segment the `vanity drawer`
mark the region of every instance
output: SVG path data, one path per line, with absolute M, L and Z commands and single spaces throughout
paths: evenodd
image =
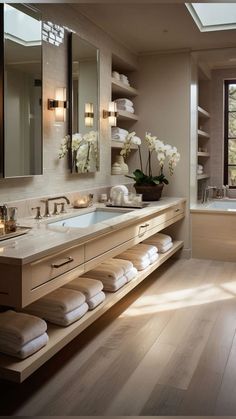
M 158 215 L 150 219 L 145 223 L 147 227 L 145 233 L 150 233 L 146 236 L 148 237 L 156 232 L 157 232 L 166 227 L 172 223 L 171 220 L 173 220 L 173 224 L 179 216 L 183 217 L 185 212 L 185 205 L 184 203 L 180 203 L 164 211 Z
M 31 290 L 51 280 L 60 276 L 84 263 L 84 246 L 77 246 L 79 247 L 74 247 L 62 252 L 44 258 L 30 264 L 31 278 Z

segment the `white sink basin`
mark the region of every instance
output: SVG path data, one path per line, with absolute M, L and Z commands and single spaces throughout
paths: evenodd
M 81 228 L 86 228 L 93 225 L 122 215 L 126 213 L 131 211 L 122 211 L 114 210 L 116 211 L 96 209 L 94 210 L 84 214 L 79 215 L 58 221 L 50 222 L 49 225 L 54 226 L 70 227 Z

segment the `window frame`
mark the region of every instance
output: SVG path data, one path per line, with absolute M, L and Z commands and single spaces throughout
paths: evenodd
M 229 122 L 228 124 L 229 118 L 229 113 L 233 111 L 229 111 L 229 105 L 228 107 L 229 102 L 228 97 L 229 99 L 229 85 L 231 84 L 235 84 L 236 86 L 236 79 L 227 79 L 229 80 L 224 80 L 224 176 L 223 183 L 224 185 L 228 185 L 228 175 L 229 167 L 235 166 L 236 169 L 236 163 L 235 165 L 231 164 L 229 164 L 228 154 L 229 146 L 228 148 L 228 143 L 230 138 L 228 136 Z M 230 184 L 229 188 L 232 189 L 236 189 L 236 185 L 232 187 Z M 236 140 L 236 135 L 235 137 L 235 142 Z

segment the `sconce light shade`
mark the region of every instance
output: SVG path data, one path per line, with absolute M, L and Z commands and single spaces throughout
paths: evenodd
M 108 111 L 104 110 L 103 113 L 103 118 L 108 118 L 109 125 L 112 126 L 116 126 L 117 122 L 117 106 L 116 102 L 110 102 L 109 105 Z
M 66 95 L 66 89 L 64 88 L 57 88 L 55 94 L 55 99 L 48 99 L 48 109 L 51 110 L 55 110 L 55 121 L 58 122 L 65 122 L 66 120 L 66 110 L 67 106 Z
M 85 126 L 88 127 L 93 127 L 94 119 L 94 114 L 93 103 L 85 103 Z

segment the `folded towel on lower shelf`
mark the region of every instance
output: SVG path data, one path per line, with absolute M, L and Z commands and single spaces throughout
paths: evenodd
M 124 105 L 118 103 L 117 105 L 117 109 L 119 112 L 119 110 L 124 111 L 131 112 L 129 113 L 134 113 L 134 108 L 132 106 Z
M 104 280 L 116 280 L 120 278 L 120 277 L 124 275 L 124 268 L 122 264 L 113 263 L 112 260 L 108 260 L 110 261 L 104 262 L 102 263 L 95 268 L 83 274 L 83 277 L 98 279 L 104 283 Z
M 126 138 L 126 135 L 122 134 L 118 134 L 118 133 L 116 134 L 112 134 L 112 140 L 117 141 L 124 142 Z
M 117 267 L 122 269 L 122 274 L 126 274 L 127 273 L 133 268 L 133 264 L 130 261 L 118 258 L 113 258 L 109 259 L 102 263 L 105 265 L 112 266 L 117 266 Z
M 124 275 L 126 277 L 127 283 L 129 282 L 137 276 L 137 270 L 134 266 L 131 270 Z
M 150 260 L 148 255 L 142 256 L 142 257 L 136 254 L 131 252 L 126 251 L 116 257 L 124 259 L 131 261 L 134 266 L 137 270 L 142 270 L 146 268 L 150 265 Z
M 134 246 L 128 249 L 128 252 L 132 252 L 138 255 L 142 256 L 150 256 L 155 255 L 158 251 L 157 247 L 153 245 L 149 244 L 141 243 L 139 244 Z
M 127 283 L 127 279 L 124 275 L 116 280 L 104 280 L 103 284 L 104 286 L 104 290 L 110 292 L 115 292 L 122 287 Z
M 171 242 L 165 245 L 157 247 L 159 248 L 159 250 L 160 253 L 164 253 L 171 249 L 173 246 L 173 242 Z
M 116 104 L 117 102 L 117 108 L 118 106 L 119 105 L 124 105 L 128 106 L 133 107 L 133 103 L 130 99 L 126 98 L 117 98 L 119 99 L 115 99 Z
M 22 347 L 17 349 L 11 344 L 0 341 L 0 352 L 1 352 L 8 355 L 16 357 L 20 359 L 24 359 L 30 356 L 41 349 L 43 347 L 47 344 L 49 339 L 47 333 L 42 334 L 42 335 L 37 337 L 23 345 Z
M 159 258 L 159 254 L 157 253 L 155 254 L 153 254 L 153 255 L 149 257 L 150 263 L 151 264 L 152 264 L 158 260 Z
M 159 245 L 165 245 L 171 242 L 172 242 L 172 240 L 171 236 L 162 233 L 158 233 L 154 235 L 143 241 L 144 244 L 152 244 L 157 246 L 157 247 L 159 251 Z
M 88 304 L 85 302 L 84 303 L 75 309 L 69 312 L 65 313 L 57 312 L 53 312 L 45 310 L 36 309 L 34 310 L 34 314 L 35 314 L 54 324 L 61 326 L 67 326 L 73 323 L 78 320 L 85 315 L 88 310 Z M 85 296 L 84 295 L 84 299 L 85 301 Z
M 12 310 L 7 310 L 7 311 L 0 313 L 0 343 L 8 343 L 12 344 L 14 348 L 18 351 L 22 346 L 45 333 L 47 329 L 47 323 L 41 319 L 31 315 L 23 313 L 19 313 Z
M 118 127 L 113 127 L 111 128 L 112 136 L 116 134 L 121 134 L 125 136 L 126 137 L 128 135 L 129 131 L 125 129 Z
M 82 305 L 85 301 L 85 296 L 81 292 L 70 289 L 64 288 L 59 288 L 55 290 L 47 295 L 41 298 L 28 306 L 27 305 L 26 311 L 31 313 L 37 311 L 51 313 L 57 315 L 66 313 L 72 311 Z
M 74 280 L 63 286 L 65 287 L 63 288 L 67 288 L 79 291 L 85 295 L 86 299 L 90 299 L 102 291 L 103 287 L 103 285 L 101 281 L 95 279 L 83 277 L 79 277 Z
M 89 310 L 93 310 L 94 309 L 99 305 L 105 300 L 105 293 L 102 291 L 100 291 L 100 292 L 91 298 L 87 300 L 87 305 L 88 303 Z

